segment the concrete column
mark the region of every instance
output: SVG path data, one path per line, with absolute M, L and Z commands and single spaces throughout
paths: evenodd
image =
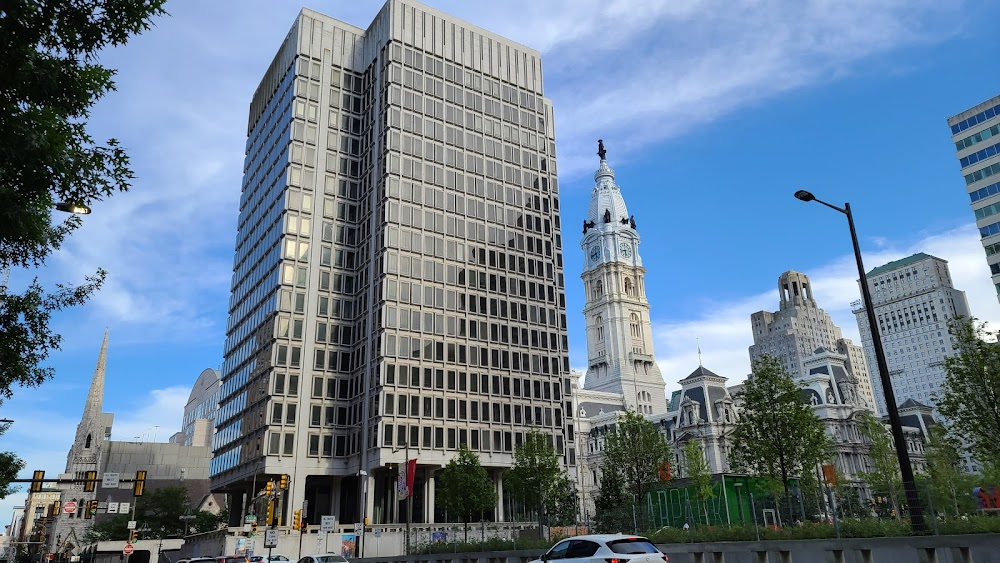
M 374 511 L 375 493 L 375 484 L 373 475 L 369 474 L 367 477 L 363 479 L 366 495 L 366 516 L 371 520 Z
M 501 522 L 505 521 L 504 515 L 503 498 L 503 487 L 502 472 L 498 471 L 494 474 L 494 479 L 496 486 L 497 495 L 496 516 L 496 521 Z
M 329 514 L 336 516 L 338 523 L 342 522 L 340 500 L 342 478 L 335 477 L 331 479 L 331 496 L 329 510 Z
M 427 475 L 425 482 L 425 522 L 429 524 L 434 523 L 435 505 L 435 469 L 428 468 L 426 469 Z

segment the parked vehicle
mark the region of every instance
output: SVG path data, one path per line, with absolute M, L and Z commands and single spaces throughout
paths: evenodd
M 243 555 L 231 555 L 229 556 L 219 556 L 214 558 L 215 563 L 248 563 L 247 557 Z
M 338 554 L 328 553 L 324 554 L 309 555 L 300 559 L 297 563 L 349 563 L 349 560 Z
M 645 537 L 620 534 L 578 536 L 565 539 L 557 543 L 538 560 L 531 563 L 539 563 L 555 561 L 562 563 L 666 563 L 670 558 L 661 552 Z
M 280 562 L 284 562 L 291 561 L 286 556 L 278 554 L 273 554 L 269 556 L 265 555 L 255 555 L 250 557 L 249 560 L 252 563 L 261 563 Z

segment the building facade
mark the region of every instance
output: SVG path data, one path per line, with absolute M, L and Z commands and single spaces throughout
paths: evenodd
M 211 447 L 215 428 L 215 420 L 218 413 L 218 407 L 221 385 L 220 374 L 216 369 L 206 368 L 199 376 L 193 386 L 184 410 L 182 419 L 181 430 L 172 441 L 188 446 L 194 446 Z
M 863 349 L 844 337 L 840 328 L 835 325 L 829 315 L 817 305 L 808 275 L 793 271 L 787 271 L 780 276 L 778 282 L 779 310 L 775 312 L 759 311 L 751 315 L 751 320 L 754 343 L 749 349 L 751 363 L 765 355 L 780 359 L 788 373 L 795 377 L 807 373 L 805 360 L 821 348 L 836 352 L 846 357 L 848 369 L 857 382 L 860 403 L 874 409 L 875 401 L 871 380 Z
M 955 146 L 967 193 L 980 235 L 990 272 L 1000 300 L 1000 94 L 947 119 Z
M 944 360 L 955 353 L 955 348 L 948 330 L 948 321 L 957 316 L 970 316 L 969 306 L 964 292 L 954 288 L 946 261 L 922 252 L 872 269 L 866 276 L 897 404 L 913 399 L 921 403 L 934 406 L 933 398 L 945 379 Z M 855 302 L 854 308 L 876 395 L 878 413 L 884 416 L 887 412 L 865 307 L 862 302 Z
M 299 14 L 254 95 L 251 105 L 228 327 L 211 473 L 214 490 L 230 493 L 235 521 L 267 480 L 288 473 L 292 481 L 277 511 L 285 524 L 292 509 L 305 509 L 304 519 L 311 524 L 328 514 L 347 524 L 368 517 L 373 524 L 406 521 L 395 499 L 396 466 L 408 458 L 418 461 L 412 505 L 412 522 L 430 522 L 448 517 L 434 503 L 434 476 L 463 443 L 478 454 L 495 479 L 502 501 L 492 516 L 502 521 L 511 503 L 503 492 L 502 469 L 513 465 L 513 451 L 531 428 L 548 433 L 567 465 L 574 466 L 562 251 L 552 107 L 543 91 L 540 53 L 418 3 L 390 0 L 365 30 L 306 9 Z

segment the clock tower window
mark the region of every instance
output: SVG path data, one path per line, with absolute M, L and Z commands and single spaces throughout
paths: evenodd
M 630 277 L 626 276 L 625 278 L 624 285 L 625 294 L 628 296 L 633 296 L 634 290 L 634 286 Z
M 602 280 L 599 279 L 594 282 L 593 288 L 593 298 L 596 300 L 602 298 L 604 293 L 603 284 Z

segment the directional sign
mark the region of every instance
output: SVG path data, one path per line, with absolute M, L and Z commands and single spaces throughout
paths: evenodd
M 122 550 L 122 554 L 129 555 L 133 553 L 134 549 L 133 545 L 130 543 L 126 543 Z
M 118 507 L 119 513 L 120 514 L 125 514 L 129 513 L 130 507 L 130 503 L 126 502 L 120 502 Z
M 355 523 L 354 528 L 354 533 L 357 534 L 362 534 L 363 532 L 363 524 L 361 523 Z
M 115 502 L 107 502 L 106 513 L 109 514 L 119 514 L 119 503 Z
M 277 547 L 278 541 L 278 529 L 268 528 L 270 529 L 265 530 L 264 539 L 264 548 L 273 548 Z
M 336 517 L 332 515 L 325 515 L 321 517 L 321 527 L 320 531 L 323 533 L 330 533 L 335 531 L 336 525 Z
M 120 483 L 120 473 L 114 472 L 116 473 L 104 473 L 102 476 L 102 488 L 118 488 Z
M 63 512 L 67 514 L 73 514 L 77 512 L 77 503 L 74 501 L 67 501 L 63 506 Z

